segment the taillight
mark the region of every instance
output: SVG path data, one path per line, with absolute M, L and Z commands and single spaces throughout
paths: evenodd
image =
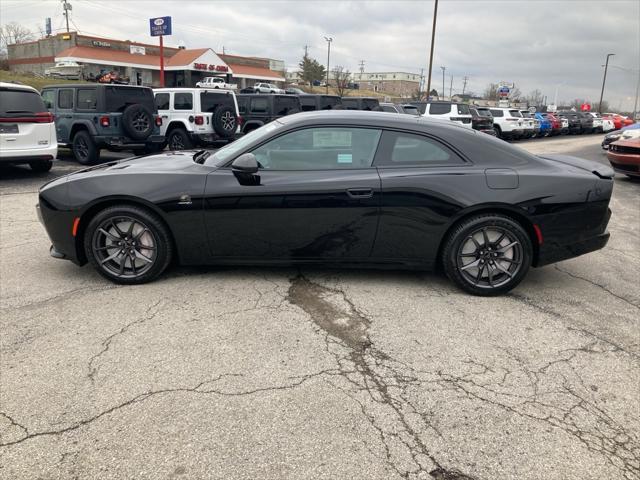
M 195 116 L 195 124 L 198 125 L 203 125 L 204 123 L 204 117 L 199 115 L 197 116 Z
M 162 118 L 160 116 L 156 116 L 155 119 L 155 123 L 158 127 L 162 126 Z
M 242 126 L 244 122 L 244 118 L 242 116 L 238 115 L 237 118 L 237 122 L 238 126 Z
M 103 127 L 109 127 L 110 125 L 110 117 L 108 116 L 101 116 L 99 120 L 100 125 Z
M 50 123 L 54 122 L 54 115 L 49 112 L 38 112 L 32 114 L 28 116 L 16 117 L 4 117 L 0 118 L 0 123 Z

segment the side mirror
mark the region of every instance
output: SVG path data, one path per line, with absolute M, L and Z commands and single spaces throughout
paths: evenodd
M 250 153 L 245 153 L 234 160 L 231 166 L 233 173 L 241 185 L 260 185 L 260 176 L 256 175 L 259 170 L 259 164 L 254 154 Z

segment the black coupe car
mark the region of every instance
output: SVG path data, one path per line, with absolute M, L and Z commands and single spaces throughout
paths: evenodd
M 182 264 L 315 264 L 430 269 L 440 266 L 459 287 L 474 294 L 493 295 L 508 291 L 520 282 L 531 265 L 538 267 L 599 249 L 606 245 L 613 172 L 609 166 L 569 156 L 535 156 L 505 142 L 455 124 L 406 115 L 355 111 L 326 111 L 295 114 L 277 120 L 214 152 L 208 150 L 171 152 L 106 163 L 53 180 L 41 188 L 38 209 L 52 243 L 51 255 L 82 265 L 89 261 L 104 277 L 118 283 L 133 284 L 150 281 L 162 273 L 173 260 Z

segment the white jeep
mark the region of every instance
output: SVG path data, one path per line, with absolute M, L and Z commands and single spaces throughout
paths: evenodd
M 170 150 L 183 150 L 206 145 L 221 141 L 232 142 L 239 131 L 242 119 L 239 115 L 236 97 L 234 92 L 229 90 L 193 88 L 160 88 L 154 90 L 155 102 L 162 121 L 161 134 L 165 136 L 165 142 Z
M 237 89 L 237 85 L 229 83 L 226 83 L 222 77 L 207 77 L 196 83 L 196 87 L 201 88 L 226 89 L 235 90 Z

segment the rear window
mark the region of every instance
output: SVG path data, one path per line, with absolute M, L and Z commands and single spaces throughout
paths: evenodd
M 491 111 L 488 109 L 477 109 L 477 112 L 479 116 L 486 117 L 490 118 L 492 115 Z
M 78 89 L 77 96 L 77 108 L 85 110 L 95 110 L 97 106 L 97 93 L 95 88 L 90 89 Z
M 5 116 L 10 116 L 18 114 L 46 112 L 46 109 L 43 101 L 40 95 L 36 92 L 8 89 L 1 88 L 0 91 L 0 115 Z
M 105 89 L 105 93 L 106 107 L 107 111 L 116 112 L 122 111 L 128 106 L 132 104 L 141 104 L 145 106 L 153 112 L 156 111 L 155 103 L 153 93 L 150 88 L 144 88 L 111 86 L 107 86 Z
M 504 116 L 504 112 L 502 110 L 494 109 L 490 109 L 490 111 L 493 117 L 502 117 Z
M 249 100 L 247 97 L 238 96 L 237 99 L 238 106 L 239 112 L 241 115 L 247 113 Z
M 279 97 L 275 97 L 274 102 L 274 109 L 276 115 L 287 115 L 299 111 L 300 107 L 298 98 L 293 96 L 283 96 Z
M 441 104 L 435 103 L 429 105 L 429 114 L 435 115 L 439 115 L 448 114 L 451 112 L 451 104 Z
M 509 114 L 514 117 L 521 118 L 522 118 L 522 115 L 520 111 L 516 110 L 509 110 Z
M 220 106 L 229 106 L 234 108 L 233 98 L 231 94 L 223 94 L 203 91 L 200 95 L 201 106 L 202 112 L 213 112 Z
M 401 108 L 403 108 L 404 113 L 409 114 L 417 114 L 420 112 L 419 111 L 418 107 L 411 105 L 405 105 Z
M 470 110 L 468 105 L 464 104 L 458 104 L 457 107 L 457 113 L 460 115 L 468 115 L 470 114 Z

